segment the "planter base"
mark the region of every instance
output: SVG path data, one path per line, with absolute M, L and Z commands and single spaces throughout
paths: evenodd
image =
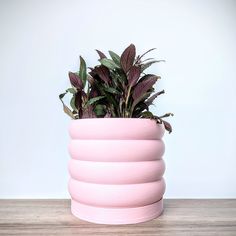
M 143 222 L 148 221 L 160 216 L 163 211 L 163 198 L 161 200 L 152 204 L 145 206 L 141 207 L 125 208 L 106 208 L 91 206 L 79 203 L 71 199 L 71 211 L 73 215 L 83 220 L 90 222 L 101 224 L 131 224 Z

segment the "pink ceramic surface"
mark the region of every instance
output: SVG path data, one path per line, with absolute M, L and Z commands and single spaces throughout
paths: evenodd
M 102 207 L 138 207 L 147 205 L 152 204 L 160 200 L 164 193 L 165 187 L 165 183 L 163 179 L 158 181 L 145 183 L 135 184 L 97 184 L 78 181 L 70 178 L 69 185 L 69 191 L 71 195 L 74 200 L 87 205 Z
M 164 153 L 165 148 L 164 144 L 162 140 L 80 140 L 71 140 L 68 148 L 70 154 L 72 158 L 80 160 L 95 161 L 100 161 L 115 162 L 119 161 L 123 162 L 144 161 L 150 161 L 160 159 Z
M 83 161 L 72 159 L 69 162 L 69 171 L 71 175 L 74 180 L 82 181 L 91 183 L 110 184 L 132 184 L 153 182 L 161 179 L 164 173 L 165 169 L 165 164 L 163 160 L 148 161 L 132 162 L 105 162 Z
M 139 139 L 144 140 L 152 140 L 161 139 L 164 134 L 164 129 L 162 125 L 158 125 L 154 120 L 147 119 L 131 118 L 133 119 L 127 118 L 101 118 L 99 119 L 90 119 L 72 120 L 70 124 L 69 131 L 70 135 L 72 139 L 83 139 L 81 140 L 88 139 L 120 139 L 135 140 Z
M 79 218 L 93 222 L 109 224 L 124 224 L 141 222 L 152 219 L 160 215 L 163 209 L 162 199 L 165 189 L 165 183 L 162 177 L 165 170 L 165 165 L 162 159 L 165 147 L 161 139 L 164 133 L 164 129 L 162 125 L 157 125 L 155 121 L 147 119 L 113 118 L 102 118 L 98 119 L 92 119 L 72 120 L 69 129 L 71 140 L 69 146 L 69 151 L 72 158 L 69 163 L 69 170 L 71 177 L 69 184 L 69 189 L 72 199 L 72 213 Z

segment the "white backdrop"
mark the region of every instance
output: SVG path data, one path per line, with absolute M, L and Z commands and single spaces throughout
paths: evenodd
M 0 198 L 64 198 L 69 197 L 67 190 L 68 173 L 67 168 L 69 157 L 67 150 L 68 137 L 67 130 L 69 119 L 63 112 L 57 95 L 69 85 L 67 74 L 69 70 L 77 70 L 79 55 L 83 55 L 89 65 L 96 63 L 97 57 L 94 49 L 105 51 L 111 49 L 119 53 L 131 43 L 136 44 L 139 53 L 153 47 L 158 49 L 150 55 L 167 61 L 165 64 L 153 67 L 152 72 L 162 74 L 162 80 L 158 87 L 166 89 L 166 94 L 160 98 L 154 110 L 159 114 L 171 111 L 176 116 L 170 119 L 174 130 L 172 134 L 165 136 L 166 148 L 165 158 L 167 167 L 165 178 L 167 183 L 166 198 L 236 198 L 236 51 L 236 2 L 228 0 L 162 0 L 127 0 L 111 1 L 107 0 L 27 1 L 0 0 L 0 105 L 1 110 L 0 121 Z

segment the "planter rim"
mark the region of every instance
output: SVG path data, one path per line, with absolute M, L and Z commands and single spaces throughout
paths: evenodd
M 105 117 L 107 118 L 87 118 L 75 119 L 71 119 L 71 121 L 75 121 L 90 120 L 112 120 L 110 119 L 115 120 L 146 120 L 155 121 L 155 120 L 148 118 L 133 118 L 117 117 L 109 117 L 111 118 Z
M 164 125 L 163 123 L 157 123 L 155 120 L 147 118 L 130 118 L 116 117 L 112 117 L 110 118 L 88 118 L 76 119 L 72 119 L 71 118 L 70 123 L 91 122 L 110 122 L 122 122 L 126 121 L 132 123 L 132 122 L 145 123 L 154 123 L 159 127 L 165 130 Z
M 70 120 L 101 120 L 105 119 L 109 120 L 111 119 L 115 119 L 119 120 L 117 119 L 121 119 L 132 120 L 130 119 L 135 120 L 153 120 L 149 118 L 145 118 L 129 117 L 105 117 L 101 118 L 103 117 L 99 118 L 98 117 L 96 118 L 89 118 L 73 119 Z

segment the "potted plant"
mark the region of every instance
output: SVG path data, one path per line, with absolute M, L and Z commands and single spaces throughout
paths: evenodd
M 69 146 L 69 150 L 71 157 L 69 164 L 70 179 L 69 184 L 69 190 L 71 197 L 71 211 L 76 217 L 90 222 L 110 224 L 125 224 L 143 222 L 157 217 L 163 212 L 163 196 L 165 189 L 165 183 L 163 177 L 165 165 L 162 159 L 165 147 L 162 139 L 165 129 L 170 132 L 172 131 L 171 125 L 162 119 L 174 114 L 168 113 L 162 116 L 155 115 L 148 109 L 155 99 L 165 91 L 155 92 L 153 87 L 160 77 L 153 74 L 146 74 L 145 70 L 153 64 L 159 62 L 151 58 L 143 59 L 146 54 L 154 49 L 149 50 L 143 54 L 136 56 L 136 47 L 131 43 L 120 56 L 109 50 L 110 59 L 106 57 L 101 51 L 97 50 L 99 57 L 99 64 L 94 67 L 87 68 L 85 61 L 81 56 L 79 72 L 69 72 L 69 78 L 72 86 L 58 96 L 62 102 L 64 111 L 72 118 L 69 128 L 71 140 Z M 70 107 L 64 103 L 63 98 L 67 93 L 71 94 Z

